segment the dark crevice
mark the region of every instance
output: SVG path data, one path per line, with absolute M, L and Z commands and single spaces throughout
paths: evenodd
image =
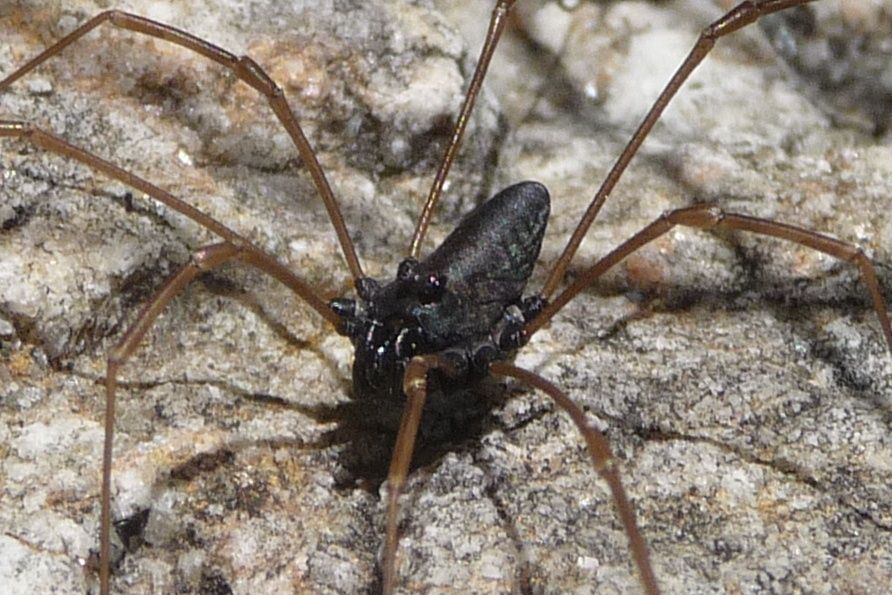
M 220 570 L 211 568 L 212 569 L 206 569 L 202 572 L 199 590 L 203 595 L 231 595 L 234 591 L 225 577 Z
M 10 231 L 16 228 L 25 226 L 37 210 L 34 205 L 27 205 L 25 206 L 16 206 L 12 207 L 13 212 L 12 216 L 4 220 L 0 226 L 0 231 Z
M 532 582 L 533 572 L 532 563 L 527 555 L 523 540 L 514 519 L 510 513 L 505 502 L 499 493 L 497 484 L 493 479 L 488 465 L 475 456 L 473 458 L 475 465 L 482 469 L 489 479 L 485 488 L 485 494 L 493 505 L 501 524 L 514 547 L 517 558 L 514 591 L 526 595 L 532 595 L 533 591 Z
M 152 209 L 137 205 L 141 202 L 148 201 L 169 210 L 169 208 L 153 198 L 148 198 L 143 201 L 134 202 L 134 196 L 132 190 L 127 190 L 122 194 L 112 193 L 96 187 L 64 182 L 50 176 L 45 176 L 43 172 L 28 166 L 24 166 L 17 170 L 21 176 L 35 182 L 42 182 L 51 188 L 68 190 L 80 193 L 95 198 L 103 199 L 118 205 L 128 213 L 134 213 L 148 219 L 153 223 L 166 229 L 173 229 L 168 221 Z M 31 205 L 30 209 L 30 216 L 36 210 L 36 206 Z
M 220 450 L 210 452 L 200 453 L 194 456 L 184 463 L 177 466 L 170 470 L 169 475 L 172 480 L 189 482 L 202 474 L 211 472 L 223 466 L 231 464 L 235 458 L 235 453 L 225 448 Z
M 114 528 L 126 551 L 132 552 L 139 548 L 143 542 L 143 535 L 149 519 L 150 509 L 146 508 L 138 511 L 128 517 L 113 522 Z
M 493 417 L 492 423 L 493 429 L 498 429 L 508 435 L 518 434 L 531 425 L 555 413 L 554 408 L 551 401 L 543 401 L 541 405 L 531 406 L 531 410 L 524 416 L 512 423 L 507 423 L 497 415 Z M 525 395 L 530 395 L 536 392 L 518 381 L 506 380 L 503 382 L 504 394 L 493 403 L 494 410 L 498 413 L 498 408 L 504 407 L 511 398 L 521 398 Z
M 141 381 L 119 380 L 116 385 L 122 389 L 151 390 L 165 386 L 212 387 L 234 395 L 237 399 L 270 407 L 275 407 L 285 410 L 289 410 L 304 414 L 322 423 L 334 421 L 337 417 L 332 412 L 332 408 L 327 406 L 314 406 L 302 405 L 268 393 L 253 392 L 222 380 L 197 378 L 184 379 L 180 378 L 166 378 Z M 71 370 L 72 375 L 92 382 L 101 386 L 105 386 L 105 377 L 86 373 L 78 370 Z

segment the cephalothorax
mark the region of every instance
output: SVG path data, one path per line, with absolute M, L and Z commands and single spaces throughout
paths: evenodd
M 365 275 L 330 185 L 281 87 L 249 56 L 238 56 L 182 30 L 134 14 L 113 10 L 96 15 L 0 81 L 0 92 L 104 23 L 184 47 L 223 67 L 263 97 L 287 133 L 326 208 L 351 275 L 356 296 L 330 300 L 250 240 L 154 184 L 72 144 L 30 122 L 0 119 L 0 137 L 9 137 L 74 160 L 135 189 L 216 235 L 220 241 L 194 249 L 191 258 L 157 292 L 108 355 L 105 379 L 106 406 L 102 468 L 99 581 L 103 594 L 111 590 L 112 473 L 116 394 L 119 373 L 166 306 L 196 278 L 229 262 L 238 261 L 279 281 L 337 331 L 351 338 L 354 346 L 353 397 L 382 396 L 404 403 L 404 411 L 389 469 L 385 544 L 380 565 L 384 592 L 391 593 L 398 587 L 397 560 L 399 496 L 406 480 L 426 398 L 437 382 L 465 389 L 489 374 L 514 378 L 547 394 L 569 415 L 584 438 L 593 466 L 608 486 L 619 515 L 642 586 L 649 593 L 658 593 L 657 577 L 605 437 L 588 422 L 584 410 L 545 378 L 509 363 L 513 354 L 566 304 L 617 263 L 676 226 L 746 232 L 786 240 L 852 263 L 859 268 L 887 341 L 892 349 L 892 328 L 873 265 L 858 247 L 809 230 L 767 219 L 727 212 L 706 203 L 670 210 L 576 274 L 569 284 L 565 274 L 580 244 L 620 178 L 668 103 L 719 39 L 758 20 L 761 16 L 810 2 L 806 0 L 745 0 L 703 30 L 692 50 L 643 119 L 596 192 L 541 288 L 533 296 L 523 297 L 524 289 L 538 256 L 549 212 L 549 195 L 542 185 L 528 181 L 506 188 L 472 212 L 432 254 L 422 258 L 421 247 L 497 43 L 515 0 L 496 0 L 483 48 L 447 149 L 418 220 L 414 236 L 393 280 L 378 283 Z
M 394 280 L 384 285 L 369 278 L 362 278 L 357 284 L 358 300 L 344 298 L 332 301 L 332 307 L 343 319 L 341 332 L 352 339 L 356 350 L 353 371 L 353 395 L 359 397 L 377 393 L 400 395 L 406 366 L 413 356 L 439 353 L 450 361 L 449 375 L 462 386 L 485 376 L 492 362 L 502 359 L 522 346 L 525 341 L 524 327 L 545 305 L 538 295 L 522 300 L 522 294 L 538 256 L 549 213 L 549 196 L 544 186 L 535 182 L 524 182 L 505 189 L 470 213 L 433 253 L 420 262 L 411 257 L 401 262 Z

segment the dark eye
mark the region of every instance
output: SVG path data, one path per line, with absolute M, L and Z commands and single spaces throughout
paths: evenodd
M 419 299 L 422 304 L 427 304 L 439 301 L 441 298 L 445 289 L 446 281 L 446 277 L 432 273 L 421 280 L 422 286 L 419 292 Z
M 416 270 L 418 266 L 418 261 L 413 258 L 406 258 L 399 264 L 397 274 L 397 279 L 406 282 L 413 280 L 416 274 Z

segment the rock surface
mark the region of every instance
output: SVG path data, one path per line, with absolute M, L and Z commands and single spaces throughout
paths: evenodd
M 677 229 L 630 257 L 567 307 L 516 359 L 567 390 L 611 441 L 666 593 L 876 592 L 892 581 L 892 360 L 856 268 L 802 247 L 745 234 Z M 390 454 L 385 425 L 399 410 L 369 416 L 349 406 L 350 345 L 284 289 L 258 272 L 232 266 L 204 276 L 171 305 L 123 372 L 117 423 L 114 510 L 127 551 L 115 573 L 114 592 L 367 592 L 377 590 L 383 514 L 379 490 Z M 88 559 L 97 544 L 105 355 L 161 282 L 214 237 L 199 227 L 92 171 L 16 140 L 1 139 L 0 158 L 0 583 L 23 590 L 81 593 L 97 586 Z M 814 229 L 863 247 L 874 261 L 887 298 L 892 297 L 892 154 L 888 47 L 880 42 L 892 5 L 825 1 L 723 39 L 669 108 L 593 226 L 569 272 L 576 274 L 665 211 L 699 202 Z M 254 57 L 282 85 L 335 189 L 367 273 L 389 277 L 405 251 L 486 26 L 486 2 L 268 2 L 151 3 L 135 0 L 120 5 Z M 0 118 L 28 120 L 153 181 L 251 238 L 326 294 L 345 293 L 350 280 L 327 216 L 287 137 L 257 94 L 218 67 L 189 53 L 106 25 L 0 96 Z M 637 588 L 622 529 L 571 422 L 542 395 L 490 386 L 490 404 L 456 403 L 454 416 L 438 411 L 406 493 L 399 573 L 406 591 L 622 593 Z M 520 0 L 427 245 L 444 237 L 464 211 L 507 183 L 537 178 L 551 189 L 553 214 L 533 288 L 538 288 L 613 159 L 702 28 L 722 12 L 710 2 L 532 3 Z M 97 12 L 105 2 L 0 4 L 0 77 Z M 838 39 L 860 37 L 840 55 Z

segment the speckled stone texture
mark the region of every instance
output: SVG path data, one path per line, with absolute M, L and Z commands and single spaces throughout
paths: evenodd
M 872 593 L 892 583 L 892 362 L 857 269 L 808 249 L 754 236 L 678 229 L 624 261 L 539 333 L 516 360 L 567 390 L 612 442 L 664 591 L 671 593 Z M 383 516 L 380 494 L 398 409 L 350 405 L 350 344 L 282 287 L 256 271 L 232 266 L 202 277 L 172 304 L 123 372 L 116 443 L 114 511 L 126 553 L 113 573 L 116 593 L 361 593 L 377 591 Z M 17 141 L 0 139 L 0 580 L 10 592 L 84 593 L 98 587 L 87 559 L 97 544 L 105 355 L 159 284 L 213 237 L 187 220 L 90 170 Z M 892 297 L 892 62 L 888 40 L 892 2 L 822 1 L 724 38 L 668 110 L 591 230 L 570 270 L 571 278 L 665 210 L 700 202 L 815 229 L 863 247 L 874 261 L 887 298 Z M 335 189 L 364 266 L 374 276 L 390 276 L 405 251 L 486 26 L 488 2 L 275 2 L 268 0 L 151 3 L 135 0 L 117 6 L 190 30 L 232 51 L 251 54 L 282 85 Z M 0 117 L 32 121 L 168 189 L 243 233 L 328 295 L 346 292 L 351 283 L 328 218 L 286 135 L 256 93 L 207 61 L 171 46 L 105 27 L 0 96 Z M 622 529 L 571 422 L 542 395 L 494 385 L 457 403 L 434 403 L 405 498 L 399 572 L 405 592 L 625 593 L 639 588 Z M 536 289 L 622 145 L 704 26 L 726 9 L 707 2 L 531 2 L 519 1 L 427 245 L 442 239 L 462 214 L 506 184 L 536 178 L 552 190 L 553 214 L 532 288 Z M 103 8 L 108 2 L 0 2 L 0 77 Z

